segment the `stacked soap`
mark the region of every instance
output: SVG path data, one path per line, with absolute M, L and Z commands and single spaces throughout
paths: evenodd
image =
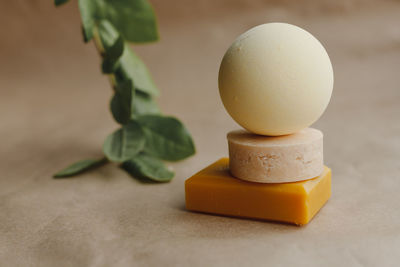
M 233 131 L 227 134 L 228 141 L 230 162 L 230 171 L 235 177 L 252 182 L 267 183 L 280 183 L 301 181 L 316 177 L 322 173 L 323 169 L 323 135 L 321 131 L 311 128 L 307 128 L 290 135 L 270 137 L 252 134 L 243 130 Z
M 233 216 L 286 222 L 300 225 L 307 224 L 331 196 L 331 170 L 323 164 L 323 135 L 321 131 L 308 127 L 321 116 L 329 102 L 333 86 L 333 72 L 329 57 L 320 42 L 303 29 L 289 24 L 279 23 L 261 24 L 238 37 L 227 51 L 222 61 L 219 76 L 219 88 L 222 101 L 230 116 L 245 129 L 228 132 L 229 158 L 222 158 L 188 179 L 185 184 L 186 198 L 186 209 L 195 211 Z

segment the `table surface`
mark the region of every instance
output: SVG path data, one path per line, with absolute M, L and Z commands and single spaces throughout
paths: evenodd
M 116 128 L 107 107 L 111 94 L 107 79 L 100 74 L 99 59 L 92 44 L 84 45 L 80 36 L 78 12 L 74 2 L 58 9 L 53 8 L 51 1 L 1 1 L 0 32 L 0 113 L 2 125 L 0 129 L 1 146 L 0 155 L 0 266 L 134 266 L 206 266 L 210 265 L 239 266 L 398 266 L 400 247 L 400 19 L 400 2 L 384 1 L 322 1 L 316 7 L 310 0 L 301 3 L 256 1 L 250 2 L 236 0 L 227 5 L 227 1 L 209 1 L 188 5 L 182 0 L 176 0 L 177 9 L 160 0 L 153 1 L 159 16 L 161 39 L 158 43 L 135 47 L 149 67 L 162 94 L 158 101 L 164 113 L 179 117 L 193 134 L 198 154 L 185 161 L 171 164 L 177 175 L 169 184 L 144 184 L 132 178 L 116 165 L 110 164 L 72 179 L 54 180 L 50 175 L 76 160 L 101 156 L 101 145 L 105 137 Z M 324 148 L 325 162 L 333 171 L 333 196 L 308 226 L 303 227 L 274 223 L 192 213 L 184 209 L 184 180 L 214 160 L 227 155 L 226 133 L 238 127 L 226 113 L 219 98 L 217 87 L 218 68 L 223 53 L 237 35 L 253 26 L 270 21 L 284 21 L 301 26 L 313 33 L 326 47 L 334 66 L 335 84 L 332 100 L 326 112 L 314 126 L 324 132 Z

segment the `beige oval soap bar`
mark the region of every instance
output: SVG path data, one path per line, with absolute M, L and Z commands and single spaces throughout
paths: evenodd
M 262 183 L 277 183 L 292 182 L 310 179 L 319 176 L 323 170 L 323 135 L 321 131 L 311 128 L 306 128 L 294 134 L 282 136 L 264 136 L 253 134 L 243 130 L 229 132 L 227 136 L 228 140 L 230 161 L 230 171 L 232 175 L 243 180 Z

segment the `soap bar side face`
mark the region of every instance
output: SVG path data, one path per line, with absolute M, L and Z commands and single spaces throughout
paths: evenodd
M 330 199 L 332 193 L 331 192 L 331 182 L 332 172 L 330 168 L 325 167 L 325 169 L 324 173 L 325 179 L 321 180 L 317 186 L 310 184 L 305 187 L 308 196 L 307 201 L 307 203 L 309 207 L 309 215 L 308 213 L 309 220 L 315 216 L 323 205 Z

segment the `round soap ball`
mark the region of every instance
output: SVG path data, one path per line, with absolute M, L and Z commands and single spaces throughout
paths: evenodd
M 294 133 L 311 125 L 321 116 L 329 103 L 333 87 L 333 72 L 331 62 L 326 51 L 320 42 L 312 35 L 306 31 L 296 26 L 284 23 L 269 23 L 254 27 L 238 37 L 224 55 L 219 72 L 219 90 L 222 101 L 227 111 L 236 122 L 249 131 L 257 134 L 275 136 Z

